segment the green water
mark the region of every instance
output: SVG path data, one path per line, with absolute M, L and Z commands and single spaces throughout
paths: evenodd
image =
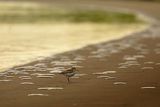
M 128 13 L 123 13 L 107 12 L 96 10 L 83 11 L 77 10 L 73 11 L 69 11 L 58 9 L 58 10 L 38 4 L 31 3 L 7 2 L 0 2 L 0 62 L 0 71 L 2 71 L 13 66 L 27 63 L 32 61 L 59 53 L 76 49 L 81 48 L 85 46 L 90 44 L 94 44 L 115 39 L 121 38 L 136 31 L 139 31 L 146 28 L 146 24 L 142 23 L 135 15 Z

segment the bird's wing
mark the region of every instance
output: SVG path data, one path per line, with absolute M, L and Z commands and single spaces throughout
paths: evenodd
M 73 71 L 71 69 L 67 69 L 63 71 L 59 74 L 61 74 L 72 73 Z

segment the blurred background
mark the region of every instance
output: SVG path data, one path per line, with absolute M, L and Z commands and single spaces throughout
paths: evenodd
M 63 52 L 81 48 L 91 44 L 95 44 L 107 41 L 121 38 L 134 32 L 139 31 L 146 28 L 149 24 L 146 22 L 145 18 L 134 12 L 134 14 L 132 9 L 130 10 L 115 8 L 118 4 L 119 7 L 134 7 L 136 6 L 141 9 L 145 8 L 146 9 L 150 4 L 156 6 L 159 0 L 122 0 L 124 1 L 116 0 L 0 0 L 0 63 L 1 65 L 0 70 L 2 71 L 16 65 L 22 64 L 39 59 L 43 58 Z M 141 5 L 138 1 L 146 2 L 146 4 Z M 153 11 L 152 8 L 148 9 Z M 127 3 L 130 2 L 135 2 L 133 3 Z

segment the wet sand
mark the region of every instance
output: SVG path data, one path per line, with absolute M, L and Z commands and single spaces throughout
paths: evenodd
M 1 73 L 0 82 L 0 106 L 5 107 L 48 107 L 70 107 L 74 106 L 79 107 L 159 107 L 160 105 L 159 98 L 160 100 L 160 90 L 159 92 L 160 84 L 159 75 L 160 63 L 159 58 L 160 60 L 160 26 L 158 23 L 153 25 L 150 29 L 140 33 L 135 33 L 129 36 L 122 39 L 109 42 L 105 42 L 100 44 L 95 45 L 91 45 L 84 48 L 56 55 L 57 56 L 50 57 L 43 60 L 36 61 L 26 65 L 17 67 L 11 69 L 6 72 Z M 66 78 L 56 73 L 63 69 L 71 66 L 76 66 L 80 71 L 77 76 L 71 79 L 71 83 L 68 84 Z M 129 8 L 135 8 L 133 5 Z M 153 11 L 157 16 L 156 11 Z M 140 11 L 142 9 L 136 8 Z

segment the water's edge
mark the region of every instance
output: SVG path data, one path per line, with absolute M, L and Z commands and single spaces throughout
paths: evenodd
M 148 23 L 149 23 L 144 30 L 144 27 L 143 29 L 139 29 L 139 30 L 132 33 L 142 33 L 148 30 L 149 29 L 150 29 L 156 24 L 156 20 L 155 20 L 152 18 L 148 16 L 138 12 L 135 12 L 131 11 L 132 13 L 137 15 L 138 16 L 142 19 L 143 17 L 143 20 L 147 22 Z M 113 38 L 110 40 L 104 41 L 99 43 L 93 44 L 88 44 L 85 46 L 80 47 L 72 50 L 68 50 L 70 51 L 79 50 L 77 49 L 82 49 L 91 45 L 94 45 L 104 43 L 113 41 L 117 40 L 122 39 L 131 35 L 133 34 L 128 34 L 130 35 L 124 35 L 118 38 L 114 38 L 113 40 Z M 59 54 L 61 54 L 69 51 L 63 51 L 65 52 L 55 53 L 55 54 L 43 57 L 43 59 L 41 56 L 40 60 L 42 60 L 54 55 L 55 56 Z M 22 64 L 11 67 L 12 68 L 16 67 L 17 66 L 21 66 L 31 62 L 33 62 L 37 60 L 33 60 L 31 61 L 30 61 L 26 63 L 22 63 Z M 4 72 L 8 70 L 9 69 L 11 68 L 7 68 L 5 69 L 4 69 L 0 72 Z

